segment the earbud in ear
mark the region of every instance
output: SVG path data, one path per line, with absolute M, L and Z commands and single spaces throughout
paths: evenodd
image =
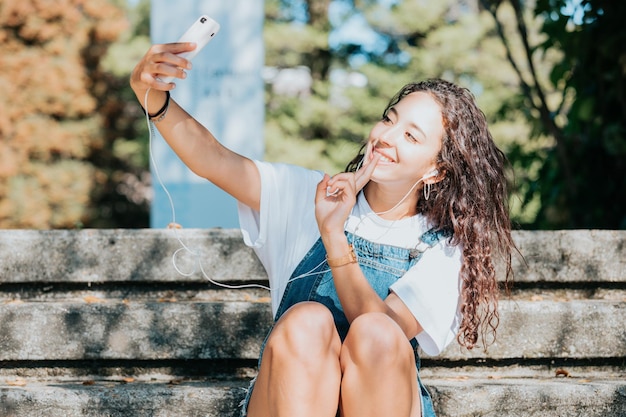
M 424 178 L 430 178 L 435 176 L 439 174 L 439 171 L 436 169 L 433 170 L 424 176 Z

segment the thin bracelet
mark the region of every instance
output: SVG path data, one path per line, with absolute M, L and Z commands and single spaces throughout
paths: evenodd
M 350 243 L 349 248 L 349 253 L 339 258 L 330 258 L 326 257 L 326 260 L 329 267 L 339 267 L 350 264 L 357 263 L 357 257 L 352 245 Z
M 169 107 L 170 101 L 170 92 L 166 90 L 166 99 L 164 105 L 154 114 L 147 114 L 150 119 L 151 120 L 156 123 L 162 121 L 165 116 Z M 145 115 L 147 111 L 145 110 L 142 105 L 142 109 L 144 113 Z

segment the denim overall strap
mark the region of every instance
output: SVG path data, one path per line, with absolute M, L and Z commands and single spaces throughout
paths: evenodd
M 434 246 L 441 240 L 445 238 L 449 238 L 452 234 L 450 230 L 446 229 L 436 230 L 434 228 L 427 231 L 420 236 L 418 244 L 411 250 L 412 256 L 419 257 L 428 249 Z
M 353 234 L 346 232 L 349 243 L 353 246 L 359 263 L 366 278 L 372 287 L 383 300 L 389 294 L 389 287 L 409 270 L 421 257 L 425 251 L 450 235 L 448 231 L 431 229 L 420 236 L 418 244 L 413 248 L 409 249 L 375 243 L 371 242 Z M 289 307 L 299 302 L 306 301 L 317 301 L 327 306 L 332 312 L 342 340 L 347 332 L 348 324 L 346 319 L 333 283 L 331 271 L 326 262 L 326 252 L 320 237 L 315 243 L 294 271 L 285 290 L 275 316 L 276 322 Z

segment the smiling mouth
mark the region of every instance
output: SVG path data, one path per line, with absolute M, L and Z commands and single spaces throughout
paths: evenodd
M 390 163 L 395 163 L 396 161 L 391 158 L 384 153 L 379 150 L 375 149 L 372 152 L 372 159 L 374 153 L 380 155 L 379 161 L 377 162 Z

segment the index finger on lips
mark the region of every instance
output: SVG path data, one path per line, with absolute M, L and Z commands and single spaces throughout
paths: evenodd
M 365 165 L 355 173 L 357 191 L 360 191 L 369 181 L 376 167 L 377 163 L 380 158 L 380 154 L 374 154 L 373 158 Z

